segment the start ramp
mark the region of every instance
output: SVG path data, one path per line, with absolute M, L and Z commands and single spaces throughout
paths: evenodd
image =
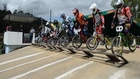
M 128 59 L 126 59 L 121 55 L 117 55 L 110 53 L 106 52 L 102 52 L 90 50 L 80 48 L 76 49 L 72 47 L 62 47 L 57 45 L 53 46 L 47 45 L 43 46 L 45 45 L 41 45 L 46 48 L 47 46 L 50 50 L 51 49 L 62 51 L 69 50 L 71 53 L 68 54 L 75 54 L 79 51 L 83 52 L 83 54 L 84 52 L 86 56 L 83 57 L 90 58 L 95 58 L 93 57 L 97 55 L 97 54 L 106 56 L 106 57 L 109 59 L 104 62 L 112 63 L 116 66 L 119 67 L 123 67 L 121 66 L 128 64 L 126 63 L 130 63 L 126 60 Z

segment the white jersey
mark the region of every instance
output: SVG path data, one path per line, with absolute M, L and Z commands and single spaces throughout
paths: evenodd
M 48 27 L 45 27 L 44 35 L 45 34 L 46 34 L 50 32 L 52 30 Z

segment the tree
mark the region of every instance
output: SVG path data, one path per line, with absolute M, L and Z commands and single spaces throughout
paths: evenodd
M 21 10 L 22 11 L 18 11 L 18 13 L 23 14 L 25 13 Z
M 16 9 L 13 14 L 16 14 L 17 13 L 17 9 Z
M 129 6 L 130 6 L 131 11 L 134 18 L 139 22 L 140 22 L 140 19 L 137 17 L 140 17 L 140 0 L 124 0 L 124 3 L 128 5 Z M 111 6 L 114 8 L 116 8 L 114 4 L 117 0 L 111 0 Z
M 3 3 L 4 10 L 7 11 L 7 4 Z

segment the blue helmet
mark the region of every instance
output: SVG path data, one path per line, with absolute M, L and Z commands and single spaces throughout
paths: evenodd
M 65 15 L 63 12 L 60 17 L 61 18 L 63 18 Z

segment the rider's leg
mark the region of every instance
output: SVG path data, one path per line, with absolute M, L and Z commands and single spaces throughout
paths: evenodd
M 105 42 L 104 35 L 102 33 L 102 26 L 98 26 L 98 35 L 103 43 Z
M 125 25 L 124 33 L 125 35 L 128 39 L 130 42 L 132 39 L 132 45 L 133 47 L 136 43 L 136 39 L 135 38 L 131 38 L 132 36 L 130 32 L 130 28 L 126 26 Z

